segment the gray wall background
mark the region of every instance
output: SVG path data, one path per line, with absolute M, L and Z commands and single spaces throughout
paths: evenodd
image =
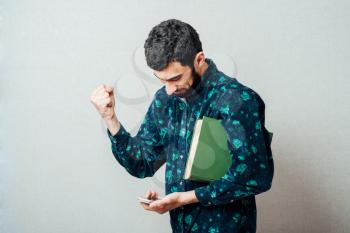
M 272 146 L 275 164 L 275 175 L 271 191 L 257 196 L 258 218 L 258 232 L 278 233 L 283 232 L 350 232 L 350 205 L 347 197 L 350 191 L 349 126 L 349 116 L 350 3 L 345 0 L 327 0 L 291 1 L 280 0 L 258 1 L 151 1 L 71 0 L 67 1 L 23 0 L 1 0 L 0 7 L 1 44 L 0 95 L 0 233 L 35 233 L 170 232 L 169 216 L 143 211 L 135 198 L 152 188 L 164 195 L 162 167 L 155 177 L 141 180 L 129 176 L 113 157 L 103 123 L 89 101 L 90 92 L 101 83 L 113 85 L 119 90 L 116 110 L 121 122 L 134 134 L 156 89 L 160 87 L 160 83 L 155 83 L 144 61 L 142 46 L 151 28 L 164 19 L 177 18 L 192 24 L 199 32 L 206 55 L 213 58 L 219 68 L 257 91 L 266 102 L 266 126 L 275 133 Z

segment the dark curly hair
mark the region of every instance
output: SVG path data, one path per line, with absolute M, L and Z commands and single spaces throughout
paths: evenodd
M 171 62 L 175 61 L 180 62 L 184 66 L 189 66 L 193 68 L 194 59 L 197 53 L 202 51 L 202 45 L 197 32 L 192 26 L 177 19 L 169 19 L 153 27 L 148 36 L 144 45 L 146 60 L 149 67 L 158 71 L 162 70 Z

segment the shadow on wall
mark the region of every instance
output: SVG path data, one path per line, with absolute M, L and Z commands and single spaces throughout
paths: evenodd
M 319 186 L 322 183 L 315 183 L 315 179 L 312 178 L 310 171 L 316 171 L 309 169 L 309 165 L 301 164 L 310 157 L 310 151 L 307 151 L 312 141 L 301 137 L 293 137 L 293 144 L 284 143 L 276 130 L 274 132 L 274 139 L 272 143 L 272 150 L 275 167 L 275 172 L 270 197 L 263 198 L 263 202 L 258 202 L 265 207 L 258 211 L 259 222 L 266 224 L 259 226 L 258 232 L 285 233 L 307 233 L 350 232 L 350 227 L 342 229 L 343 226 L 337 225 L 337 214 L 332 206 L 332 200 L 326 193 L 322 193 L 323 188 Z M 324 172 L 316 170 L 320 175 Z M 322 182 L 322 177 L 319 177 L 319 181 Z M 312 164 L 311 160 L 308 164 Z M 289 133 L 288 137 L 292 136 Z

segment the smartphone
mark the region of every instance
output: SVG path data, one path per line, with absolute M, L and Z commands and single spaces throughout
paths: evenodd
M 138 197 L 138 199 L 141 203 L 146 204 L 148 205 L 154 201 L 154 200 L 149 199 L 142 197 Z

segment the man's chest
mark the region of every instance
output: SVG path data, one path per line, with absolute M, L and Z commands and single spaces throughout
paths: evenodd
M 192 137 L 196 122 L 198 119 L 202 119 L 204 116 L 213 118 L 217 119 L 221 119 L 220 109 L 220 105 L 217 100 L 218 100 L 217 96 L 210 96 L 210 98 L 206 96 L 199 101 L 189 103 L 180 99 L 178 99 L 171 104 L 167 112 L 166 119 L 168 123 L 168 133 L 170 146 L 173 151 L 177 151 L 185 157 L 187 157 L 190 147 Z

